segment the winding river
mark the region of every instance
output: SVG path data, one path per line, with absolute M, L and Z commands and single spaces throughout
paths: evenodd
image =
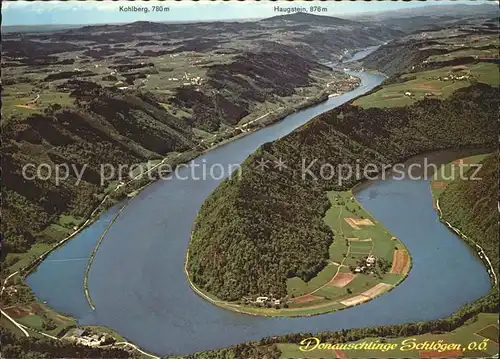
M 88 257 L 103 230 L 119 208 L 115 207 L 106 212 L 101 218 L 64 246 L 53 252 L 27 280 L 38 297 L 56 310 L 74 316 L 82 324 L 103 325 L 112 328 L 144 349 L 161 355 L 186 353 L 232 345 L 244 341 L 293 332 L 311 332 L 435 319 L 449 315 L 467 302 L 473 301 L 488 292 L 490 285 L 486 270 L 469 248 L 440 222 L 434 210 L 427 181 L 402 181 L 390 180 L 374 182 L 360 188 L 356 195 L 361 204 L 408 246 L 413 259 L 413 268 L 408 278 L 394 290 L 368 303 L 339 312 L 306 318 L 272 318 L 244 315 L 219 308 L 196 295 L 187 283 L 183 268 L 192 223 L 203 201 L 219 185 L 220 180 L 182 180 L 157 181 L 141 192 L 121 214 L 111 228 L 96 255 L 89 277 L 89 288 L 96 310 L 92 312 L 85 299 L 83 289 L 83 277 Z M 362 86 L 350 92 L 291 115 L 278 123 L 218 148 L 196 159 L 198 164 L 238 164 L 264 143 L 280 138 L 316 116 L 368 91 L 382 82 L 384 77 L 363 72 L 353 74 L 362 78 Z

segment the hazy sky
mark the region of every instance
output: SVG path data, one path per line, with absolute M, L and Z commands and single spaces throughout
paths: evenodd
M 180 2 L 174 1 L 160 1 L 154 2 L 132 1 L 69 1 L 31 2 L 23 1 L 9 2 L 2 1 L 2 25 L 66 24 L 117 23 L 139 21 L 196 21 L 234 19 L 263 18 L 283 14 L 274 10 L 275 6 L 286 7 L 305 7 L 309 12 L 310 6 L 319 6 L 328 10 L 314 13 L 316 14 L 333 16 L 352 15 L 358 13 L 420 7 L 429 5 L 456 4 L 475 4 L 471 1 L 443 1 L 411 2 L 375 1 L 371 2 L 359 1 L 332 2 L 288 1 L 264 1 L 257 2 L 248 0 L 244 2 L 233 1 L 227 2 L 202 0 L 197 2 L 186 0 Z M 148 8 L 148 12 L 119 11 L 121 6 L 134 6 L 140 8 Z M 152 12 L 152 6 L 170 7 L 168 12 Z

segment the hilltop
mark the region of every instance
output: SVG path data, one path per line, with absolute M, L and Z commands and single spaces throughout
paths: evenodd
M 498 31 L 498 19 L 492 19 L 488 17 L 465 21 L 460 24 L 443 26 L 437 29 L 418 32 L 401 37 L 382 46 L 362 60 L 362 64 L 367 68 L 376 69 L 390 75 L 394 75 L 401 72 L 416 72 L 449 66 L 479 63 L 483 58 L 498 59 L 498 40 L 496 40 Z
M 291 14 L 283 15 L 279 15 L 264 19 L 259 21 L 261 23 L 270 23 L 279 24 L 284 22 L 307 23 L 317 24 L 329 26 L 363 26 L 360 22 L 345 19 L 337 17 L 329 16 L 315 15 L 302 12 L 298 12 Z
M 498 23 L 498 16 L 499 12 L 498 5 L 494 3 L 470 4 L 437 5 L 380 12 L 362 14 L 346 17 L 349 19 L 362 22 L 372 22 L 377 24 L 382 23 L 396 30 L 402 31 L 408 34 L 421 31 L 425 29 L 430 30 L 434 30 L 445 27 L 452 27 L 471 20 L 482 19 L 493 19 Z

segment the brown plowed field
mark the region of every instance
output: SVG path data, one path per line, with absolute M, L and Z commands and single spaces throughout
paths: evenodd
M 348 357 L 346 353 L 344 351 L 339 349 L 335 349 L 334 352 L 337 359 L 348 359 Z
M 408 268 L 410 259 L 408 254 L 406 250 L 398 250 L 394 251 L 393 261 L 391 271 L 390 273 L 400 274 L 404 274 L 408 272 Z
M 14 319 L 19 318 L 32 314 L 30 311 L 24 308 L 16 307 L 11 307 L 9 308 L 5 308 L 4 310 L 8 315 Z
M 294 299 L 294 302 L 297 303 L 304 303 L 316 300 L 323 299 L 323 297 L 311 295 L 303 295 L 305 296 L 298 297 Z
M 356 276 L 356 274 L 339 272 L 328 284 L 334 286 L 339 287 L 343 287 L 345 286 L 353 280 Z
M 444 188 L 448 185 L 449 182 L 447 181 L 432 181 L 432 187 L 435 188 L 439 188 L 437 189 Z

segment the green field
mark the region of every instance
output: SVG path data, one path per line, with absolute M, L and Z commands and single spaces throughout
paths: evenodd
M 341 357 L 351 359 L 358 358 L 420 358 L 421 356 L 418 350 L 411 350 L 412 342 L 418 343 L 429 342 L 442 340 L 445 344 L 459 344 L 463 350 L 457 355 L 461 357 L 491 357 L 498 353 L 499 348 L 498 343 L 498 314 L 487 314 L 483 313 L 478 316 L 477 320 L 466 324 L 449 333 L 441 334 L 426 334 L 413 337 L 383 338 L 366 338 L 352 343 L 363 343 L 376 342 L 388 345 L 392 344 L 396 347 L 388 351 L 376 350 L 343 350 L 336 352 L 332 349 L 313 349 L 309 351 L 301 351 L 299 344 L 278 344 L 278 348 L 282 351 L 281 359 L 316 358 L 333 359 Z M 467 347 L 472 342 L 480 343 L 489 338 L 487 345 L 486 350 L 468 350 Z M 434 352 L 436 358 L 444 357 L 450 354 L 456 359 L 457 354 L 442 352 L 443 353 Z M 402 342 L 407 339 L 406 343 Z M 309 349 L 313 348 L 312 344 Z
M 61 215 L 58 222 L 50 225 L 38 234 L 42 235 L 51 242 L 38 242 L 32 245 L 28 251 L 21 253 L 8 253 L 5 260 L 8 265 L 7 265 L 9 273 L 12 273 L 26 267 L 42 254 L 52 248 L 53 244 L 63 239 L 72 233 L 75 229 L 75 227 L 78 227 L 85 221 L 81 218 L 77 218 L 70 215 Z
M 306 294 L 316 290 L 331 280 L 333 276 L 337 273 L 339 266 L 333 263 L 329 263 L 323 270 L 319 272 L 317 276 L 312 279 L 308 282 L 304 282 L 301 278 L 297 277 L 291 278 L 287 280 L 287 292 L 291 295 L 298 296 Z
M 33 302 L 33 303 L 22 305 L 21 304 L 7 307 L 3 309 L 15 320 L 19 323 L 29 328 L 46 333 L 53 336 L 57 336 L 65 328 L 76 325 L 76 319 L 59 314 L 40 302 Z
M 467 57 L 473 57 L 492 58 L 498 56 L 498 48 L 496 49 L 468 49 L 451 52 L 447 54 L 438 55 L 434 55 L 427 58 L 427 62 L 446 61 L 458 58 Z
M 287 283 L 288 299 L 285 306 L 280 308 L 255 306 L 243 301 L 228 302 L 222 300 L 191 284 L 198 294 L 216 305 L 227 309 L 243 313 L 270 316 L 283 316 L 287 317 L 315 315 L 344 309 L 350 306 L 360 304 L 341 303 L 346 299 L 355 297 L 381 283 L 388 284 L 380 291 L 367 298 L 367 294 L 363 297 L 370 299 L 382 294 L 401 282 L 407 274 L 390 273 L 394 249 L 405 249 L 404 244 L 396 238 L 392 236 L 390 232 L 366 212 L 355 199 L 351 191 L 337 192 L 333 191 L 326 193 L 332 205 L 324 217 L 324 221 L 332 230 L 335 235 L 335 239 L 329 249 L 330 257 L 327 266 L 313 278 L 307 282 L 298 277 L 288 278 Z M 354 276 L 352 271 L 360 259 L 365 259 L 369 254 L 374 254 L 378 261 L 385 260 L 388 267 L 383 271 L 377 263 L 372 273 L 358 273 Z M 338 275 L 352 276 L 351 281 L 343 286 L 335 286 L 328 283 Z M 367 221 L 355 228 L 345 220 L 354 219 Z
M 9 264 L 12 263 L 8 268 L 9 273 L 12 273 L 24 268 L 31 263 L 42 254 L 49 250 L 52 246 L 46 243 L 36 243 L 30 247 L 29 251 L 22 253 L 9 253 L 4 261 Z
M 17 84 L 5 87 L 2 96 L 2 120 L 6 120 L 10 117 L 29 115 L 35 113 L 40 113 L 50 105 L 57 104 L 64 106 L 71 106 L 74 101 L 69 95 L 69 93 L 56 91 L 56 89 L 42 88 L 36 85 L 25 83 L 17 83 Z
M 337 273 L 351 273 L 351 268 L 356 267 L 359 260 L 372 254 L 378 258 L 382 258 L 390 264 L 393 260 L 393 255 L 396 248 L 401 249 L 405 248 L 403 243 L 391 235 L 389 231 L 374 219 L 356 200 L 351 191 L 339 192 L 332 191 L 327 194 L 332 205 L 325 215 L 324 221 L 333 231 L 335 238 L 329 249 L 329 264 L 312 279 L 308 283 L 297 277 L 287 279 L 287 290 L 290 297 L 297 298 L 307 295 L 313 295 L 324 299 L 317 298 L 308 302 L 311 307 L 324 303 L 345 299 L 361 293 L 373 287 L 381 282 L 394 285 L 398 283 L 405 277 L 401 274 L 381 273 L 380 277 L 373 275 L 360 273 L 349 283 L 343 287 L 328 285 Z M 301 308 L 309 306 L 299 300 L 298 304 L 294 300 L 289 308 Z M 365 225 L 354 226 L 349 223 L 350 219 L 365 220 Z
M 463 66 L 464 70 L 454 71 L 453 67 L 445 67 L 433 70 L 402 75 L 400 78 L 408 81 L 386 85 L 374 93 L 355 100 L 353 104 L 364 108 L 377 107 L 381 108 L 386 107 L 400 107 L 410 105 L 417 101 L 425 98 L 427 93 L 428 97 L 441 98 L 445 98 L 449 96 L 456 90 L 460 88 L 470 86 L 474 81 L 481 82 L 494 86 L 498 86 L 500 82 L 499 77 L 499 69 L 498 65 L 490 63 L 478 63 L 478 64 Z M 470 76 L 470 79 L 454 80 L 439 80 L 452 75 L 459 76 Z M 405 95 L 408 91 L 411 95 Z
M 287 309 L 262 308 L 246 306 L 222 305 L 223 308 L 243 313 L 267 316 L 286 317 L 311 316 L 335 311 L 347 308 L 347 307 L 335 301 L 323 301 L 305 303 L 304 306 L 298 306 L 293 308 Z
M 493 45 L 499 46 L 499 40 L 497 35 L 473 35 L 462 38 L 461 37 L 460 46 L 467 47 L 474 47 L 474 48 L 486 46 Z M 440 38 L 439 43 L 444 45 L 448 45 L 448 48 L 451 49 L 456 48 L 457 44 L 457 39 L 453 37 L 448 38 Z M 435 45 L 428 47 L 436 47 Z

